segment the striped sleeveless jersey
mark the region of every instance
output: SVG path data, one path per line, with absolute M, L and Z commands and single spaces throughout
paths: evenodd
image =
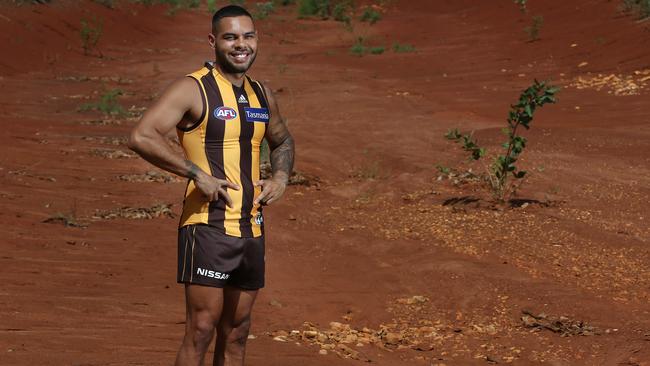
M 261 206 L 253 204 L 254 198 L 261 193 L 261 187 L 253 187 L 253 182 L 260 179 L 260 146 L 266 130 L 270 115 L 268 104 L 264 90 L 260 83 L 246 76 L 242 88 L 232 84 L 213 67 L 212 63 L 206 63 L 202 69 L 188 75 L 197 82 L 203 101 L 203 110 L 200 119 L 193 125 L 185 129 L 177 128 L 179 139 L 187 158 L 203 170 L 220 179 L 225 179 L 240 186 L 240 191 L 226 189 L 233 201 L 233 208 L 227 207 L 224 200 L 208 202 L 195 186 L 193 180 L 189 181 L 186 190 L 183 211 L 180 222 L 180 227 L 192 224 L 207 224 L 222 230 L 227 235 L 238 237 L 260 237 L 263 233 L 263 222 Z

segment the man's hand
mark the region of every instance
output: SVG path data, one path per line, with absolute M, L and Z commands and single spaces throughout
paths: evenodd
M 220 199 L 219 196 L 222 197 L 228 207 L 233 207 L 233 203 L 231 198 L 227 192 L 227 188 L 239 190 L 239 186 L 229 181 L 216 178 L 206 173 L 201 171 L 194 177 L 194 182 L 197 189 L 205 196 L 208 201 L 216 201 Z
M 255 199 L 254 204 L 258 205 L 268 205 L 278 200 L 283 194 L 286 188 L 287 184 L 287 180 L 283 178 L 274 178 L 269 179 L 265 180 L 260 180 L 253 183 L 257 187 L 262 187 L 262 191 L 260 195 Z

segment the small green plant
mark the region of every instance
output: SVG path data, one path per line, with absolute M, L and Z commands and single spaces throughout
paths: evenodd
M 108 115 L 124 115 L 125 111 L 118 101 L 119 96 L 123 95 L 123 91 L 120 89 L 113 89 L 105 92 L 100 98 L 98 102 L 91 103 L 87 103 L 80 106 L 79 110 L 82 111 L 96 110 Z
M 394 43 L 393 46 L 393 51 L 396 53 L 408 53 L 413 52 L 415 51 L 415 47 L 413 45 L 407 44 Z
M 370 47 L 369 50 L 370 53 L 376 55 L 382 54 L 385 50 L 385 47 L 381 46 L 376 46 L 378 47 Z
M 84 51 L 84 55 L 90 54 L 96 47 L 103 33 L 103 24 L 95 18 L 91 20 L 82 19 L 81 24 L 80 35 L 82 43 L 82 47 Z
M 326 19 L 330 16 L 330 0 L 298 0 L 298 13 L 300 18 L 316 16 Z
M 629 13 L 637 13 L 640 19 L 644 19 L 650 17 L 650 0 L 624 0 L 621 6 L 623 11 Z
M 528 36 L 529 43 L 530 42 L 531 42 L 539 40 L 539 33 L 544 22 L 544 20 L 543 16 L 534 16 L 532 19 L 532 23 L 531 25 L 524 28 L 524 30 Z
M 375 55 L 380 55 L 385 51 L 385 47 L 379 46 L 369 47 L 365 45 L 365 39 L 362 37 L 358 37 L 354 45 L 350 49 L 350 53 L 360 57 L 368 53 Z
M 535 80 L 533 85 L 522 92 L 517 103 L 512 105 L 507 118 L 508 126 L 501 131 L 509 138 L 502 146 L 505 150 L 505 154 L 496 156 L 490 166 L 486 168 L 486 179 L 494 198 L 501 202 L 507 201 L 516 191 L 518 187 L 516 181 L 525 178 L 526 171 L 518 169 L 515 164 L 526 146 L 527 140 L 518 133 L 519 126 L 529 130 L 536 109 L 548 103 L 556 103 L 555 95 L 560 89 Z M 470 153 L 470 159 L 477 161 L 486 155 L 486 150 L 478 145 L 472 134 L 461 134 L 456 128 L 445 133 L 445 138 L 460 144 L 464 150 Z
M 528 12 L 527 11 L 527 7 L 526 6 L 527 0 L 514 0 L 514 3 L 518 4 L 521 12 L 524 13 Z
M 217 5 L 216 0 L 206 0 L 207 5 L 207 9 L 210 14 L 214 14 L 217 10 Z
M 381 19 L 381 14 L 371 6 L 367 6 L 364 10 L 360 18 L 360 21 L 364 22 L 368 22 L 372 25 L 374 24 Z
M 274 10 L 274 3 L 271 1 L 266 1 L 268 2 L 257 3 L 256 6 L 255 18 L 258 19 L 264 19 L 268 17 Z
M 350 53 L 357 56 L 363 56 L 366 52 L 366 46 L 364 45 L 364 41 L 363 37 L 358 37 L 354 44 L 353 45 L 350 49 Z
M 351 1 L 341 1 L 334 6 L 332 12 L 332 17 L 337 21 L 342 22 L 349 26 L 351 23 L 351 18 L 349 14 L 352 7 Z

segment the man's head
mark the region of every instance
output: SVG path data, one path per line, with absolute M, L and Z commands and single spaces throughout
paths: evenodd
M 227 73 L 245 73 L 250 67 L 255 59 L 257 50 L 257 35 L 252 18 L 249 12 L 240 6 L 232 5 L 228 5 L 218 10 L 214 15 L 212 21 L 212 32 L 209 36 L 210 45 L 215 49 L 216 60 L 222 70 Z

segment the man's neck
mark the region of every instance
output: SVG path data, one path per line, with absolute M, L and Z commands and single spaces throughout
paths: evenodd
M 226 73 L 220 66 L 217 62 L 216 63 L 215 61 L 214 66 L 221 75 L 235 86 L 240 87 L 243 85 L 244 81 L 245 73 Z

